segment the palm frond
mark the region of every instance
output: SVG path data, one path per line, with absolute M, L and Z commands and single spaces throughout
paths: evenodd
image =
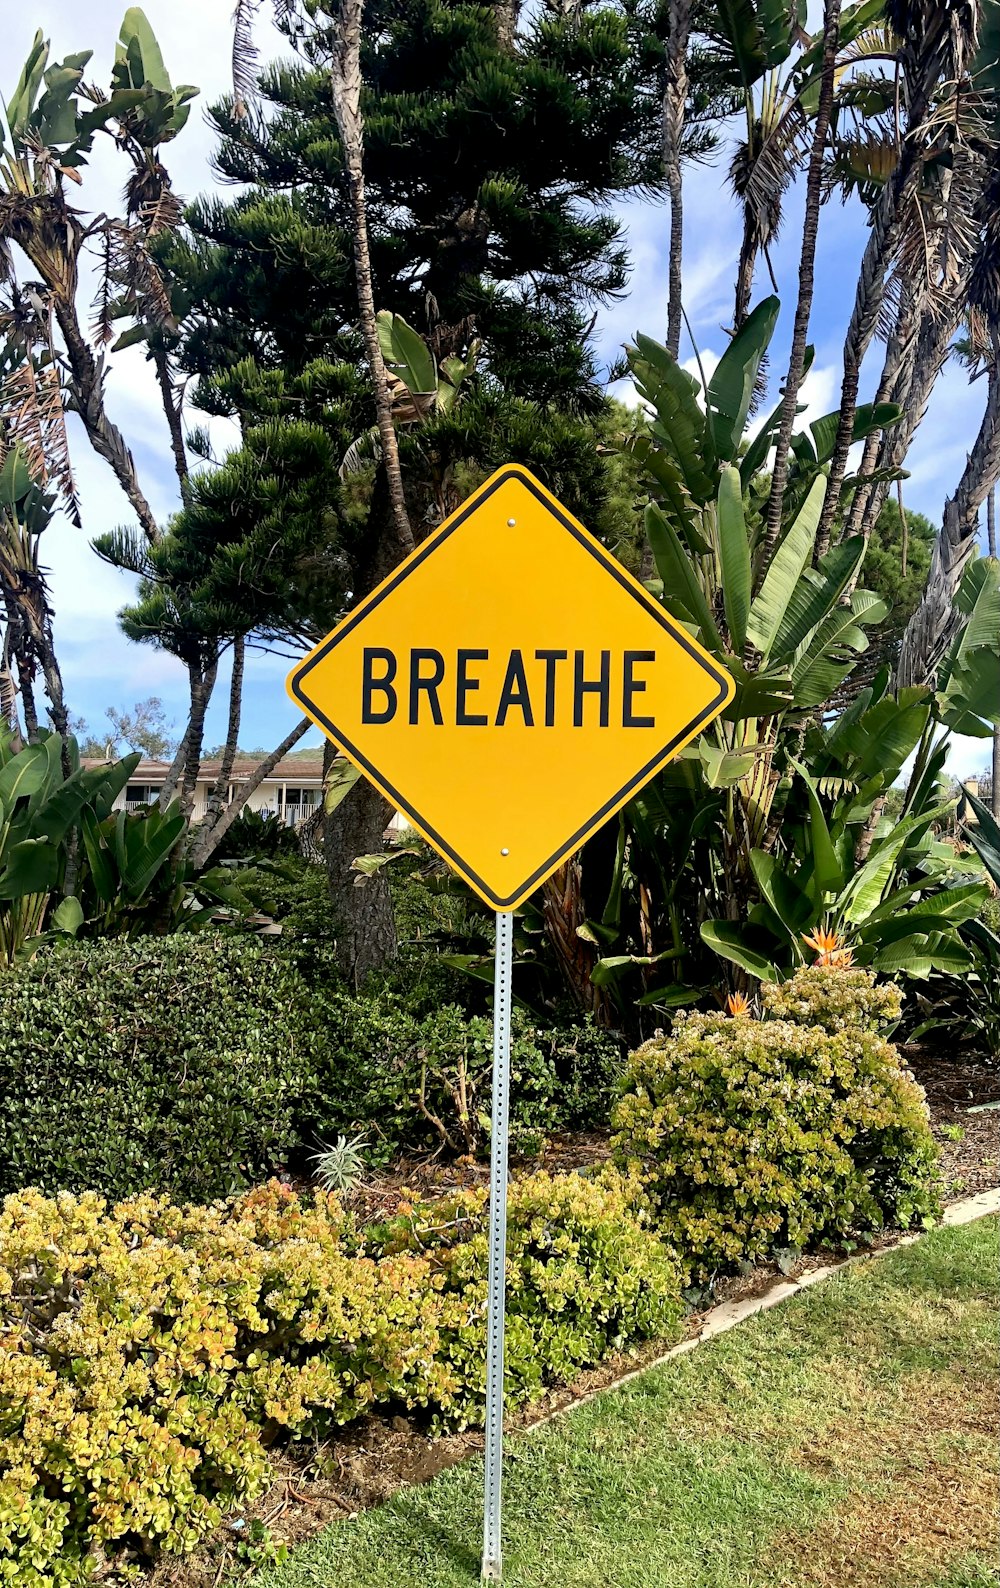
M 113 318 L 116 285 L 112 277 L 114 258 L 114 253 L 111 230 L 109 226 L 104 232 L 101 243 L 101 258 L 98 284 L 92 311 L 91 333 L 95 341 L 106 344 L 114 337 Z
M 78 526 L 82 523 L 65 422 L 65 408 L 59 369 L 54 362 L 42 363 L 28 354 L 8 375 L 0 392 L 0 412 L 7 446 L 20 446 L 29 471 L 41 487 L 50 484 L 56 487 L 73 522 Z
M 234 113 L 239 120 L 247 115 L 247 101 L 253 97 L 256 87 L 256 79 L 259 54 L 253 38 L 253 25 L 259 6 L 259 0 L 237 0 L 233 18 L 232 72 L 234 95 Z

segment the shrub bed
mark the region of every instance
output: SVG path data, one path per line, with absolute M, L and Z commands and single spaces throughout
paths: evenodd
M 151 1189 L 198 1201 L 231 1194 L 284 1166 L 301 1167 L 320 1140 L 342 1131 L 366 1135 L 368 1159 L 389 1157 L 402 1148 L 474 1152 L 485 1144 L 490 1105 L 492 1024 L 450 1003 L 416 1015 L 390 987 L 357 996 L 330 983 L 311 985 L 284 946 L 241 936 L 187 936 L 105 940 L 50 949 L 4 973 L 0 986 L 0 1192 L 32 1185 L 46 1191 L 93 1189 L 116 1198 Z M 589 1024 L 564 1028 L 538 1025 L 518 1009 L 513 1017 L 513 1136 L 527 1150 L 553 1130 L 605 1122 L 620 1058 L 618 1042 Z
M 24 1588 L 68 1588 L 88 1581 L 100 1559 L 189 1550 L 228 1510 L 253 1498 L 268 1482 L 268 1446 L 289 1439 L 320 1436 L 374 1408 L 396 1405 L 459 1424 L 481 1420 L 484 1375 L 486 1244 L 483 1195 L 459 1197 L 448 1210 L 407 1209 L 364 1247 L 354 1239 L 334 1196 L 304 1199 L 274 1182 L 227 1203 L 201 1209 L 145 1195 L 111 1209 L 93 1193 L 47 1199 L 32 1191 L 6 1199 L 0 1223 L 0 1580 Z M 597 1180 L 539 1175 L 512 1188 L 508 1392 L 517 1401 L 635 1338 L 674 1334 L 681 1314 L 678 1273 L 660 1241 L 641 1221 L 630 1182 L 610 1170 Z
M 674 1242 L 697 1280 L 779 1249 L 930 1219 L 939 1212 L 935 1148 L 922 1091 L 903 1068 L 897 1050 L 876 1032 L 850 1027 L 830 1032 L 817 1026 L 719 1015 L 680 1015 L 670 1035 L 647 1042 L 631 1056 L 613 1112 L 614 1150 L 619 1161 L 642 1176 L 665 1237 Z
M 308 993 L 294 969 L 277 954 L 245 938 L 186 935 L 153 939 L 97 941 L 45 951 L 0 977 L 0 1191 L 33 1185 L 46 1190 L 98 1188 L 114 1197 L 153 1187 L 192 1199 L 224 1195 L 265 1176 L 285 1160 L 298 1141 L 302 1100 L 315 1091 L 319 1043 L 310 1018 Z
M 470 1014 L 458 1004 L 447 1003 L 426 1014 L 414 1015 L 399 994 L 387 988 L 360 995 L 327 990 L 316 1007 L 327 1039 L 321 1082 L 315 1101 L 316 1129 L 323 1134 L 363 1130 L 387 1154 L 403 1149 L 445 1148 L 457 1154 L 474 1152 L 484 1144 L 491 1107 L 492 1019 Z M 606 1124 L 615 1081 L 622 1065 L 619 1041 L 588 1022 L 570 1027 L 546 1026 L 517 1007 L 512 1013 L 511 1074 L 512 1140 L 517 1148 L 531 1151 L 549 1131 Z

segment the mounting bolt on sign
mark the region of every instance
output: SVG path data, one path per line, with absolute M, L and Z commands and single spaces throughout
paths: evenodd
M 486 1459 L 483 1577 L 500 1578 L 503 1348 L 513 910 L 725 708 L 735 692 L 731 677 L 527 470 L 511 464 L 498 470 L 290 673 L 287 688 L 295 702 L 497 913 L 487 1350 Z

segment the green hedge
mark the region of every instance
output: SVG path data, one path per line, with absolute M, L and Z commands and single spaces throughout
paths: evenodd
M 308 1153 L 337 1132 L 364 1133 L 370 1163 L 401 1150 L 446 1147 L 453 1154 L 485 1148 L 490 1104 L 492 1023 L 451 1003 L 415 1016 L 400 993 L 386 988 L 360 997 L 339 989 L 333 978 L 307 980 L 284 945 L 245 937 L 190 935 L 98 942 L 48 949 L 0 977 L 0 1192 L 32 1185 L 47 1191 L 93 1189 L 114 1197 L 152 1188 L 199 1201 L 233 1193 L 284 1166 L 304 1168 Z M 620 1058 L 618 1043 L 589 1024 L 568 1028 L 541 1026 L 518 1010 L 513 1019 L 513 1132 L 515 1143 L 529 1150 L 553 1130 L 605 1122 Z
M 293 968 L 277 954 L 249 939 L 184 935 L 132 941 L 108 940 L 47 950 L 0 976 L 0 1191 L 31 1185 L 48 1190 L 97 1188 L 114 1197 L 150 1188 L 199 1199 L 225 1194 L 262 1178 L 287 1159 L 299 1141 L 303 1099 L 315 1093 L 320 1044 L 312 1024 L 308 991 Z
M 857 1027 L 830 1032 L 782 1020 L 755 1020 L 745 1016 L 679 1015 L 670 1034 L 649 1041 L 631 1056 L 613 1112 L 614 1150 L 620 1162 L 642 1176 L 662 1230 L 700 1279 L 779 1249 L 932 1219 L 939 1211 L 936 1153 L 923 1093 L 902 1066 L 897 1050 L 880 1035 Z
M 416 1208 L 385 1231 L 380 1242 L 358 1247 L 333 1196 L 304 1200 L 274 1181 L 233 1202 L 200 1209 L 145 1196 L 111 1209 L 94 1194 L 48 1200 L 33 1192 L 7 1199 L 0 1224 L 0 1582 L 23 1588 L 76 1588 L 90 1581 L 97 1560 L 188 1550 L 230 1510 L 254 1499 L 270 1481 L 269 1447 L 291 1439 L 324 1438 L 338 1426 L 381 1406 L 413 1410 L 450 1424 L 479 1423 L 483 1412 L 487 1248 L 482 1193 L 462 1198 L 459 1233 L 423 1247 L 416 1236 L 441 1223 L 436 1210 Z M 634 1186 L 610 1170 L 600 1178 L 534 1176 L 510 1189 L 511 1267 L 506 1390 L 516 1402 L 634 1339 L 675 1335 L 682 1310 L 676 1265 L 634 1208 Z
M 458 1154 L 484 1147 L 491 1106 L 492 1020 L 471 1014 L 458 1004 L 444 1004 L 427 1015 L 414 1015 L 399 994 L 387 988 L 360 995 L 330 990 L 319 996 L 316 1008 L 329 1041 L 314 1113 L 320 1134 L 362 1130 L 381 1152 L 444 1146 Z M 511 1085 L 512 1137 L 515 1147 L 530 1151 L 553 1130 L 605 1125 L 622 1056 L 618 1040 L 587 1022 L 571 1027 L 549 1026 L 518 1007 L 512 1012 Z

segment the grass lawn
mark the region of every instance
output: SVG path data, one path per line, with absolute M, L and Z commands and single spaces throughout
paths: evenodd
M 505 1582 L 509 1588 L 952 1588 L 982 1588 L 1000 1582 L 996 1555 L 997 1453 L 994 1420 L 996 1379 L 997 1221 L 991 1218 L 963 1228 L 942 1230 L 887 1257 L 864 1263 L 543 1428 L 508 1440 L 505 1473 Z M 254 1579 L 254 1588 L 463 1588 L 478 1580 L 482 1466 L 471 1461 L 353 1521 L 338 1524 Z

